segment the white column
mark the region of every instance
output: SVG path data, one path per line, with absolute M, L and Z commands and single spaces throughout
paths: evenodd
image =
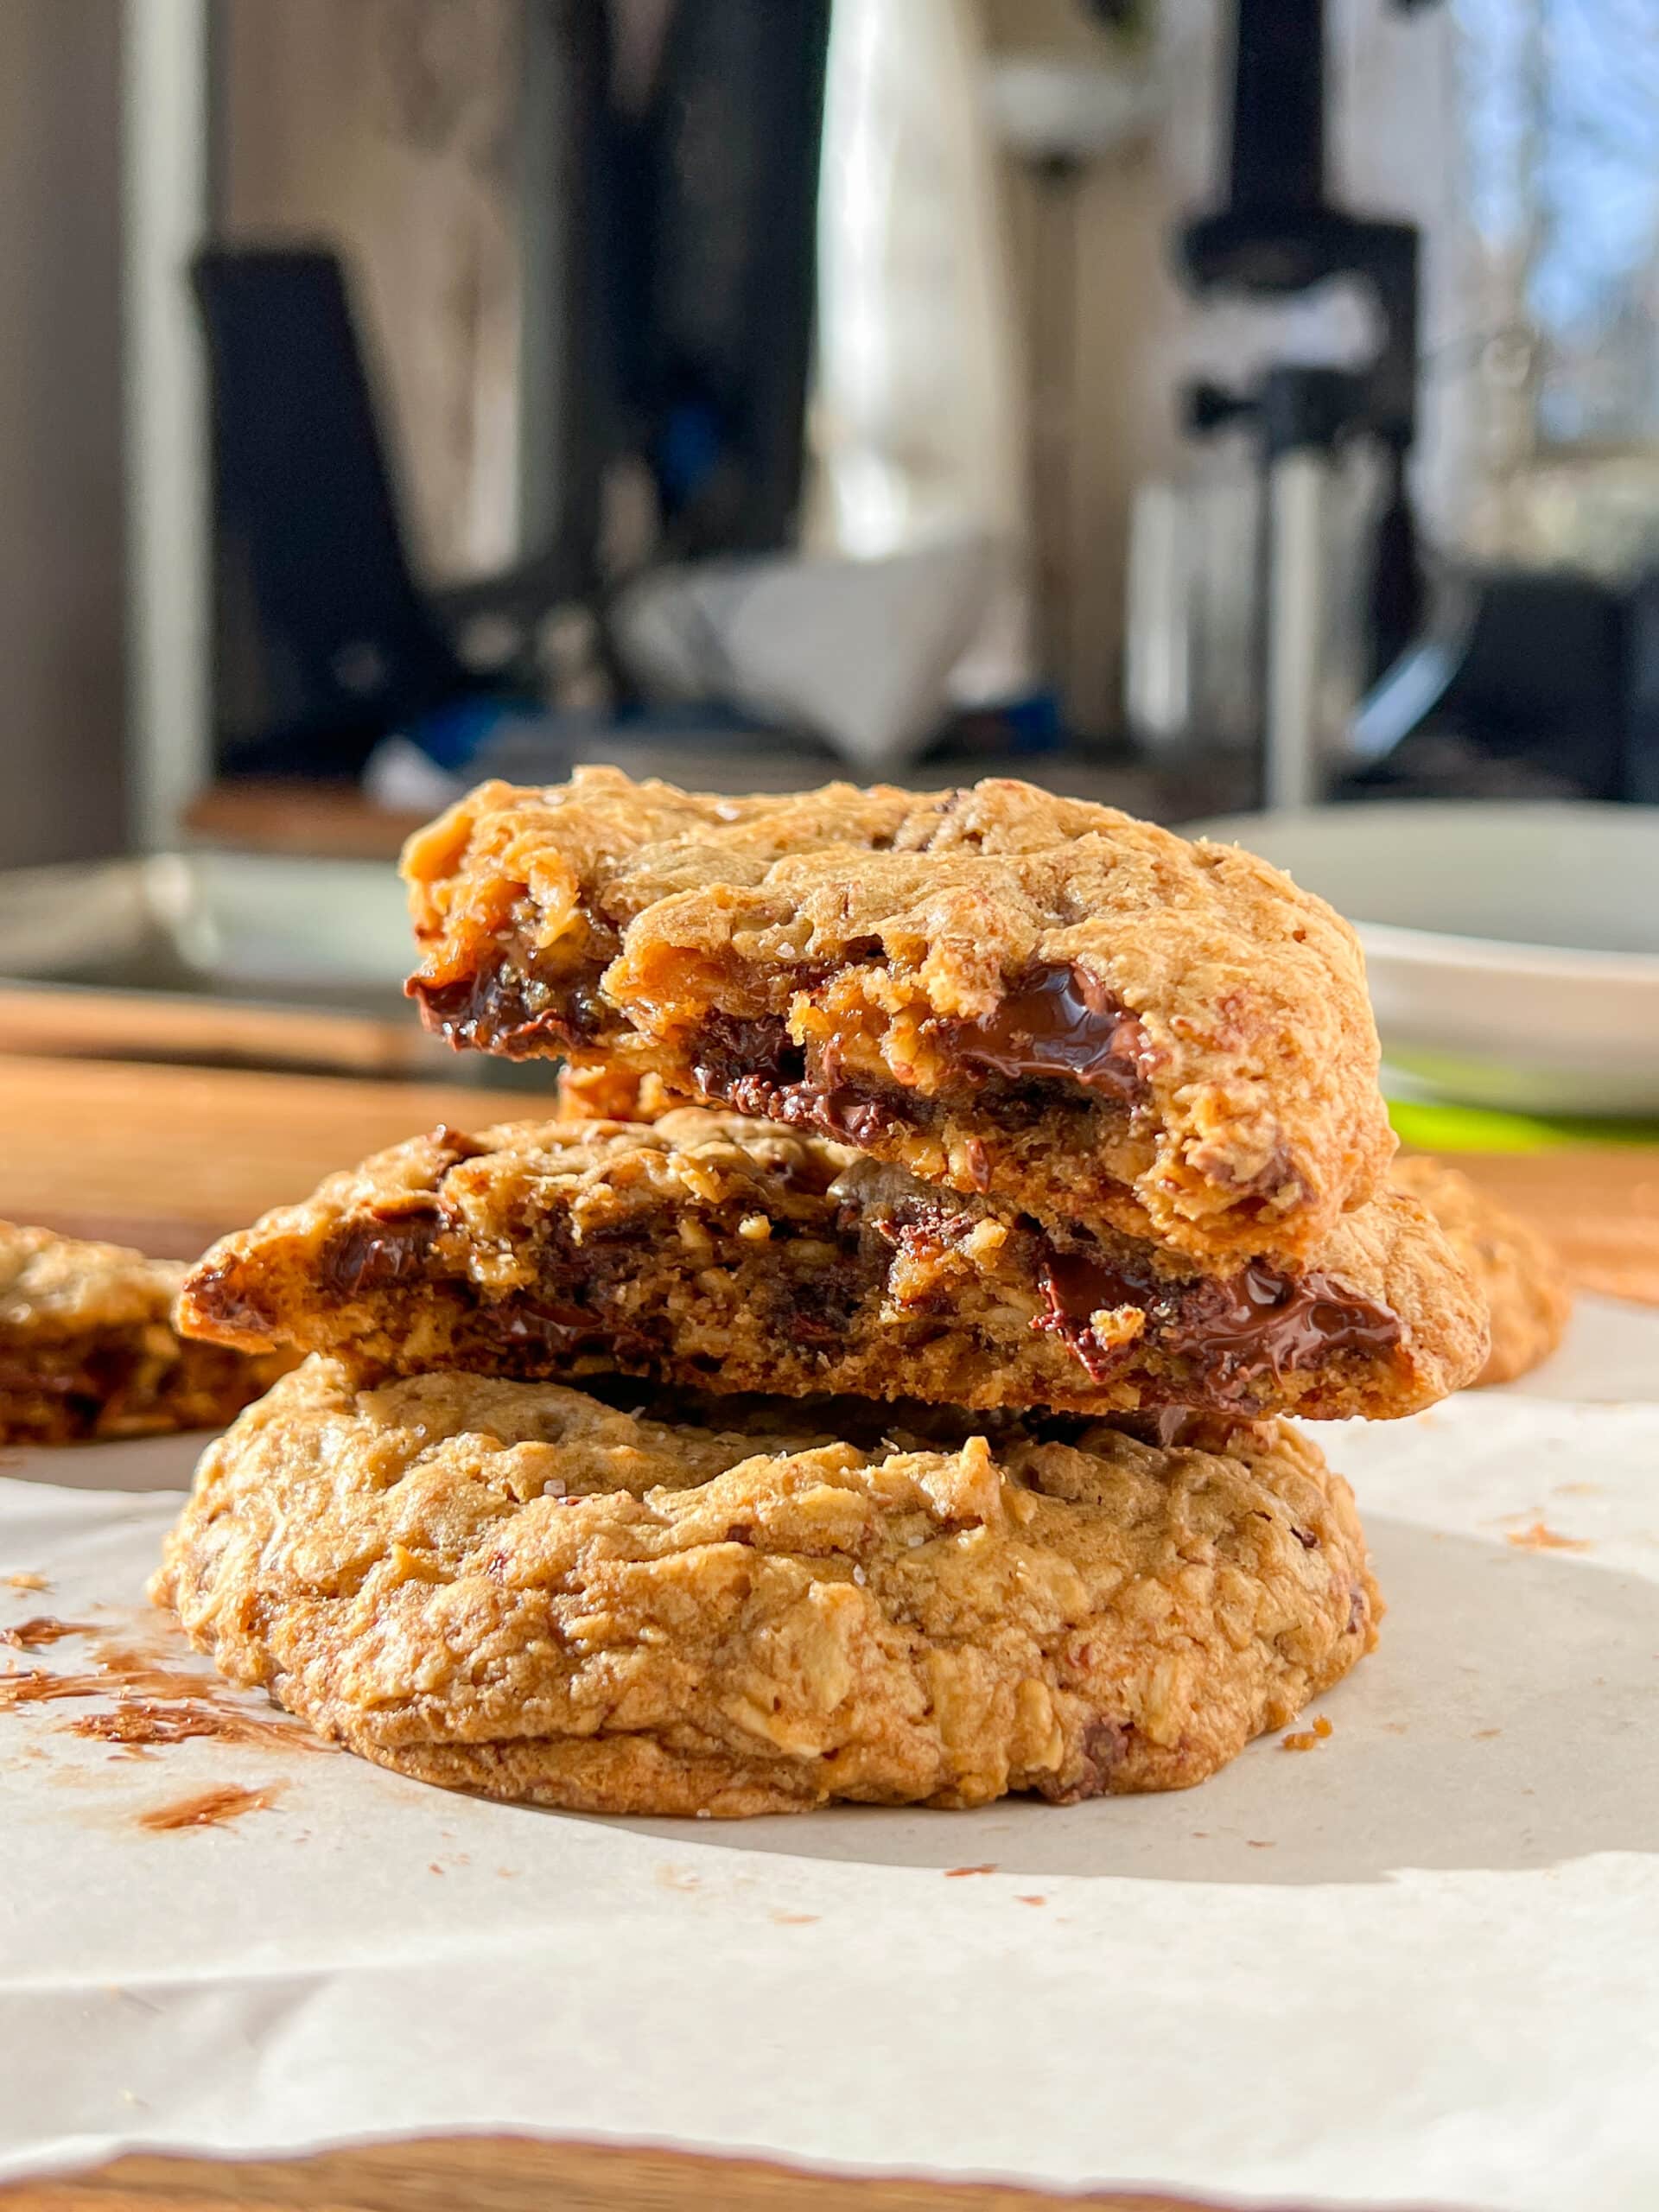
M 1264 800 L 1269 810 L 1304 809 L 1318 804 L 1324 795 L 1318 697 L 1325 618 L 1324 560 L 1324 499 L 1329 458 L 1315 451 L 1294 449 L 1275 458 L 1269 473 L 1269 532 L 1266 736 Z
M 123 182 L 129 699 L 128 810 L 130 837 L 138 849 L 160 850 L 175 842 L 179 813 L 211 776 L 211 480 L 205 369 L 188 281 L 189 258 L 206 233 L 208 213 L 208 0 L 124 0 L 123 82 Z

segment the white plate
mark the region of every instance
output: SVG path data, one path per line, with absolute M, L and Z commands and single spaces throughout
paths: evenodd
M 1659 1113 L 1659 809 L 1594 804 L 1440 803 L 1396 801 L 1274 815 L 1236 816 L 1187 826 L 1188 833 L 1237 843 L 1272 861 L 1356 921 L 1366 951 L 1371 994 L 1388 1063 L 1443 1096 L 1518 1111 L 1644 1116 Z

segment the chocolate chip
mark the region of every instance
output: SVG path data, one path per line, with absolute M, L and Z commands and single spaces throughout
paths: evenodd
M 1096 976 L 1071 963 L 1050 963 L 1032 968 L 990 1014 L 976 1021 L 928 1024 L 962 1063 L 1007 1077 L 1063 1077 L 1132 1104 L 1146 1096 L 1149 1042 L 1143 1025 Z
M 353 1297 L 369 1290 L 422 1277 L 438 1232 L 435 1211 L 429 1200 L 425 1211 L 415 1218 L 377 1220 L 372 1225 L 352 1224 L 340 1230 L 327 1242 L 319 1256 L 318 1271 L 323 1281 L 340 1296 Z
M 1041 1795 L 1052 1802 L 1070 1805 L 1108 1793 L 1111 1776 L 1125 1758 L 1133 1731 L 1131 1724 L 1097 1716 L 1087 1724 L 1079 1745 L 1079 1766 L 1070 1770 L 1070 1779 L 1063 1783 L 1058 1777 L 1049 1777 L 1033 1784 Z
M 241 1269 L 235 1264 L 217 1263 L 197 1269 L 189 1281 L 188 1294 L 191 1303 L 201 1313 L 228 1330 L 259 1336 L 269 1335 L 275 1328 L 276 1317 L 270 1305 L 255 1287 L 240 1281 Z
M 907 1100 L 897 1091 L 878 1096 L 868 1084 L 850 1082 L 841 1075 L 833 1047 L 826 1050 L 816 1069 L 810 1067 L 806 1050 L 792 1039 L 781 1016 L 736 1017 L 717 1013 L 709 1016 L 697 1033 L 689 1056 L 693 1080 L 703 1095 L 719 1099 L 747 1115 L 815 1129 L 864 1147 L 918 1122 L 925 1113 L 922 1102 Z
M 1095 1382 L 1104 1381 L 1122 1357 L 1098 1342 L 1090 1324 L 1092 1313 L 1134 1304 L 1147 1315 L 1139 1342 L 1191 1363 L 1195 1390 L 1211 1403 L 1248 1402 L 1262 1383 L 1351 1352 L 1373 1357 L 1394 1349 L 1401 1339 L 1400 1322 L 1389 1310 L 1358 1298 L 1323 1271 L 1287 1277 L 1257 1262 L 1227 1278 L 1167 1278 L 1121 1259 L 1109 1262 L 1079 1250 L 1050 1250 L 1040 1265 L 1039 1281 L 1049 1310 L 1034 1325 L 1062 1337 Z
M 594 1041 L 610 1027 L 611 1015 L 597 988 L 607 962 L 594 959 L 553 980 L 535 974 L 533 955 L 509 943 L 499 947 L 486 965 L 449 984 L 436 985 L 412 977 L 404 988 L 420 1007 L 423 1023 L 457 1048 L 474 1046 L 512 1059 L 535 1057 Z

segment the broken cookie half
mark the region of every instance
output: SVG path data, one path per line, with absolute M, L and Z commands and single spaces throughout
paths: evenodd
M 823 1135 L 943 1187 L 1016 1207 L 1042 1220 L 1158 1239 L 1204 1265 L 1306 1259 L 1346 1211 L 1376 1193 L 1395 1146 L 1377 1085 L 1378 1046 L 1355 933 L 1329 906 L 1255 857 L 1004 779 L 931 795 L 838 785 L 786 797 L 703 795 L 594 767 L 554 788 L 484 785 L 410 842 L 403 859 L 423 960 L 408 985 L 429 1024 L 457 1046 L 656 1077 L 678 1096 Z
M 341 1355 L 368 1376 L 449 1369 L 525 1380 L 566 1380 L 611 1371 L 696 1390 L 919 1399 L 977 1408 L 1038 1407 L 1096 1414 L 1185 1407 L 1248 1420 L 1290 1409 L 1324 1418 L 1407 1414 L 1473 1378 L 1487 1353 L 1481 1297 L 1419 1205 L 1395 1193 L 1347 1216 L 1305 1265 L 1236 1262 L 1217 1272 L 1111 1229 L 1060 1230 L 1006 1205 L 939 1189 L 812 1135 L 692 1108 L 645 1123 L 513 1123 L 470 1135 L 443 1128 L 380 1154 L 211 1249 L 185 1285 L 181 1322 L 194 1335 L 250 1351 L 283 1346 Z

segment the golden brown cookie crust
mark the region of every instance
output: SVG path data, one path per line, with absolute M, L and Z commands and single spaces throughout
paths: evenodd
M 1346 922 L 1264 862 L 1234 848 L 1192 842 L 1118 812 L 1004 779 L 929 795 L 838 785 L 790 798 L 709 798 L 595 767 L 551 790 L 485 784 L 408 844 L 403 861 L 424 961 L 410 985 L 429 1021 L 459 1043 L 654 1073 L 683 1095 L 817 1128 L 932 1182 L 999 1195 L 1046 1219 L 1114 1225 L 1205 1259 L 1304 1255 L 1380 1184 L 1394 1145 L 1376 1086 L 1378 1052 L 1357 942 Z
M 358 1392 L 337 1363 L 312 1359 L 208 1449 L 151 1592 L 233 1681 L 260 1686 L 325 1734 L 397 1770 L 491 1795 L 593 1811 L 734 1815 L 807 1809 L 833 1799 L 965 1806 L 1027 1790 L 1058 1801 L 1195 1783 L 1339 1678 L 1373 1643 L 1379 1607 L 1351 1495 L 1308 1440 L 1281 1423 L 1230 1432 L 1227 1452 L 1154 1447 L 1097 1423 L 1063 1442 L 1006 1426 L 995 1447 L 964 1426 L 957 1441 L 836 1442 L 786 1407 L 750 1415 L 742 1433 L 645 1420 L 563 1388 L 441 1374 Z
M 823 1140 L 763 1122 L 686 1108 L 652 1124 L 518 1122 L 468 1135 L 444 1128 L 383 1154 L 212 1249 L 188 1279 L 180 1312 L 188 1331 L 248 1350 L 284 1343 L 348 1357 L 359 1372 L 410 1374 L 442 1367 L 550 1381 L 614 1370 L 684 1389 L 918 1398 L 980 1408 L 1039 1405 L 1096 1415 L 1185 1404 L 1248 1419 L 1292 1409 L 1324 1418 L 1399 1416 L 1430 1403 L 1477 1373 L 1486 1351 L 1479 1297 L 1421 1208 L 1394 1193 L 1343 1218 L 1306 1269 L 1287 1274 L 1258 1262 L 1219 1281 L 1141 1241 L 1076 1231 L 1059 1240 L 1020 1213 L 928 1185 Z
M 565 1065 L 559 1071 L 556 1104 L 556 1119 L 566 1122 L 652 1122 L 683 1104 L 666 1091 L 658 1078 L 604 1065 L 582 1068 Z
M 1490 1312 L 1490 1355 L 1475 1380 L 1478 1387 L 1512 1381 L 1539 1365 L 1556 1350 L 1564 1336 L 1572 1310 L 1572 1290 L 1557 1254 L 1532 1226 L 1491 1197 L 1457 1168 L 1431 1155 L 1401 1157 L 1393 1166 L 1390 1180 L 1431 1214 L 1484 1297 Z
M 188 1268 L 116 1245 L 64 1237 L 46 1230 L 0 1221 L 0 1444 L 47 1445 L 128 1438 L 177 1430 L 222 1427 L 292 1363 L 291 1354 L 257 1355 L 181 1340 L 173 1325 L 173 1307 Z

